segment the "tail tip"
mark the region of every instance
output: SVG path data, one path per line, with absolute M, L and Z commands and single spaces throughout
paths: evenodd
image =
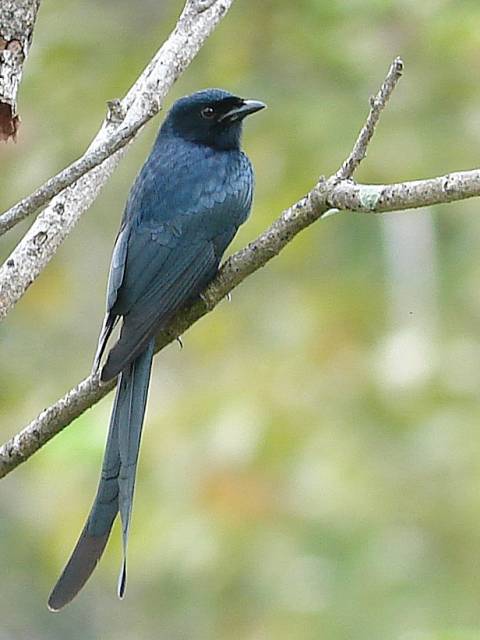
M 126 560 L 124 559 L 119 577 L 118 583 L 117 594 L 119 599 L 122 600 L 125 596 L 127 577 L 126 564 Z
M 52 592 L 49 597 L 47 604 L 48 609 L 50 612 L 57 613 L 64 607 L 66 603 L 64 602 L 59 601 L 56 597 L 56 596 L 55 592 Z

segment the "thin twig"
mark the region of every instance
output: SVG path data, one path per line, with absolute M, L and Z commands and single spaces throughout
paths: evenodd
M 143 115 L 140 119 L 129 126 L 117 129 L 108 140 L 97 147 L 91 148 L 81 157 L 40 186 L 31 194 L 0 215 L 0 237 L 28 216 L 33 213 L 62 191 L 105 160 L 132 140 L 141 127 L 153 117 L 158 111 L 158 105 L 154 105 L 151 110 Z
M 335 175 L 337 180 L 345 180 L 351 178 L 362 161 L 366 156 L 367 148 L 372 138 L 381 114 L 398 82 L 402 75 L 404 67 L 403 61 L 398 56 L 393 62 L 390 67 L 386 77 L 379 91 L 376 96 L 370 99 L 370 111 L 366 121 L 360 132 L 351 152 Z

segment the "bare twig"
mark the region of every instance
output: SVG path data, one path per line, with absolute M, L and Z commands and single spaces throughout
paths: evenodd
M 11 138 L 15 139 L 20 120 L 18 115 L 17 104 L 17 95 L 23 71 L 23 65 L 30 49 L 35 21 L 40 2 L 40 0 L 1 0 L 0 5 L 0 141 L 5 141 Z
M 345 180 L 351 178 L 358 167 L 366 155 L 367 148 L 372 138 L 381 114 L 398 82 L 403 72 L 404 65 L 402 59 L 397 57 L 393 62 L 383 83 L 379 91 L 376 96 L 370 99 L 370 111 L 366 121 L 360 132 L 351 152 L 336 174 L 337 180 Z
M 37 219 L 25 236 L 0 269 L 0 318 L 4 317 L 48 263 L 85 210 L 91 205 L 117 165 L 125 147 L 109 157 L 55 197 Z M 119 121 L 123 116 L 122 127 L 128 129 L 145 121 L 146 114 L 155 113 L 174 82 L 187 67 L 207 38 L 231 6 L 234 0 L 211 0 L 206 4 L 197 0 L 188 0 L 174 30 L 125 97 L 117 106 L 119 117 L 107 119 L 91 145 L 89 151 L 97 149 L 108 142 L 119 126 Z
M 225 262 L 216 278 L 206 289 L 199 300 L 176 315 L 165 332 L 157 337 L 157 351 L 161 349 L 184 332 L 201 317 L 210 311 L 247 277 L 263 266 L 276 255 L 301 231 L 317 220 L 326 218 L 326 212 L 332 208 L 356 210 L 362 212 L 382 212 L 438 204 L 480 195 L 480 170 L 473 170 L 425 180 L 388 185 L 360 185 L 346 179 L 339 181 L 337 173 L 327 179 L 322 178 L 306 196 L 284 211 L 267 230 L 245 248 L 233 255 Z M 101 387 L 97 376 L 89 376 L 52 406 L 44 411 L 20 432 L 0 448 L 0 478 L 6 475 L 32 455 L 88 408 L 92 406 L 113 388 L 115 381 Z
M 48 180 L 31 194 L 0 215 L 0 236 L 5 233 L 49 201 L 92 169 L 100 164 L 110 156 L 131 141 L 142 126 L 157 112 L 153 110 L 144 114 L 140 119 L 129 126 L 116 129 L 108 140 L 99 146 L 89 150 L 80 158 Z

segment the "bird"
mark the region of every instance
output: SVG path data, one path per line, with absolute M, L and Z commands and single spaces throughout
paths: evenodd
M 123 557 L 118 584 L 118 597 L 124 598 L 127 577 L 127 550 L 137 464 L 148 391 L 156 334 L 166 327 L 178 310 L 198 298 L 205 287 L 216 275 L 224 252 L 250 213 L 254 188 L 254 175 L 251 162 L 241 148 L 243 118 L 266 108 L 262 101 L 241 98 L 223 89 L 206 89 L 178 99 L 173 105 L 162 123 L 151 152 L 140 171 L 128 195 L 121 224 L 113 250 L 107 288 L 107 308 L 94 360 L 93 373 L 100 373 L 100 381 L 105 382 L 118 377 L 100 479 L 95 499 L 76 545 L 48 600 L 49 609 L 57 612 L 76 596 L 92 574 L 105 549 L 114 522 L 119 512 L 122 526 Z M 121 323 L 118 341 L 106 352 L 111 334 L 117 323 Z

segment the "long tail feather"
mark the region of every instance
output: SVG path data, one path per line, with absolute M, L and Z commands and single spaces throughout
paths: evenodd
M 155 341 L 154 337 L 148 344 L 146 350 L 130 365 L 130 380 L 125 394 L 126 398 L 125 410 L 128 416 L 128 430 L 120 429 L 118 439 L 121 467 L 118 479 L 119 493 L 119 507 L 122 524 L 123 552 L 123 561 L 118 584 L 118 596 L 123 599 L 126 586 L 126 562 L 128 539 L 134 492 L 137 465 L 143 422 L 145 412 Z
M 119 597 L 123 596 L 126 583 L 126 554 L 139 446 L 146 403 L 154 345 L 153 339 L 145 351 L 120 375 L 111 420 L 100 480 L 96 496 L 83 530 L 68 562 L 52 591 L 48 601 L 49 608 L 53 611 L 58 611 L 71 601 L 83 587 L 94 570 L 104 551 L 114 522 L 119 510 L 121 511 L 124 555 L 119 586 Z

